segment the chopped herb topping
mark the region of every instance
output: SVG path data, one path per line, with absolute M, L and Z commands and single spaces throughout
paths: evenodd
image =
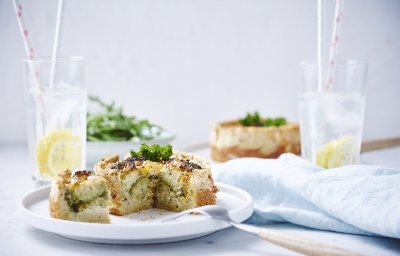
M 111 165 L 110 168 L 113 169 L 123 170 L 128 169 L 126 170 L 135 169 L 138 164 L 140 167 L 141 163 L 146 159 L 144 157 L 138 156 L 134 156 L 136 157 L 131 157 L 126 159 L 122 161 L 117 162 Z
M 257 111 L 253 112 L 255 113 L 247 113 L 245 117 L 244 118 L 239 120 L 240 123 L 244 126 L 254 126 L 263 127 L 276 126 L 278 127 L 287 124 L 287 123 L 286 119 L 282 117 L 274 118 L 270 118 L 262 119 Z
M 192 171 L 196 169 L 201 169 L 203 168 L 199 165 L 190 161 L 189 159 L 186 159 L 179 162 L 179 168 L 182 170 L 191 172 Z
M 91 171 L 83 170 L 80 170 L 76 171 L 73 175 L 73 177 L 84 177 L 86 178 L 91 175 Z
M 139 151 L 137 152 L 131 150 L 131 156 L 134 157 L 144 157 L 144 159 L 149 160 L 155 162 L 163 162 L 168 160 L 172 155 L 173 154 L 171 145 L 161 146 L 157 144 L 154 144 L 150 146 L 146 144 L 142 144 Z
M 75 172 L 72 176 L 69 182 L 74 183 L 80 181 L 88 180 L 87 179 L 90 175 L 91 177 L 91 171 L 81 170 L 79 170 Z

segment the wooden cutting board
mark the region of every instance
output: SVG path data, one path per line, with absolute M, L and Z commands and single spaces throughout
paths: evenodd
M 400 137 L 396 137 L 392 138 L 387 138 L 375 140 L 368 141 L 362 142 L 361 148 L 361 152 L 366 152 L 383 149 L 398 146 L 400 146 Z
M 379 150 L 392 147 L 400 146 L 400 137 L 394 137 L 392 138 L 386 138 L 374 140 L 366 141 L 362 142 L 361 149 L 361 153 L 366 152 L 372 151 Z M 205 142 L 188 146 L 183 149 L 187 151 L 187 152 L 191 152 L 201 150 L 209 147 L 209 143 Z

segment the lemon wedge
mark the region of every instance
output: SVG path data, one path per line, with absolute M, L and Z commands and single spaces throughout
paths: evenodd
M 36 156 L 37 167 L 41 175 L 45 176 L 52 177 L 60 171 L 67 169 L 75 169 L 81 167 L 82 157 L 82 142 L 79 136 L 74 135 L 71 130 L 67 129 L 59 129 L 42 138 L 38 141 L 37 146 L 37 158 Z
M 354 152 L 355 144 L 354 140 L 352 136 L 345 136 L 337 140 L 332 141 L 323 146 L 320 150 L 317 151 L 317 156 L 316 161 L 318 165 L 326 169 L 331 168 L 339 167 L 345 165 L 353 163 L 354 159 Z

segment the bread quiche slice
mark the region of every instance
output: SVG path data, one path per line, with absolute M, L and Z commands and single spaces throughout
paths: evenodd
M 97 175 L 108 180 L 111 188 L 112 203 L 109 212 L 118 215 L 124 215 L 153 207 L 153 199 L 156 188 L 158 173 L 163 164 L 146 160 L 142 157 L 130 157 L 124 160 L 120 161 L 118 156 L 112 156 L 104 159 L 94 167 L 94 169 Z
M 290 152 L 296 154 L 300 154 L 300 136 L 299 125 L 296 123 L 289 123 L 279 126 L 271 126 L 267 127 L 259 126 L 244 126 L 238 121 L 227 121 L 215 124 L 212 130 L 210 138 L 211 154 L 212 159 L 219 162 L 227 161 L 231 159 L 243 157 L 276 158 L 280 156 L 281 154 Z
M 134 156 L 128 155 L 125 160 L 120 161 L 118 156 L 107 157 L 95 165 L 94 169 L 97 175 L 107 179 L 111 187 L 112 204 L 109 212 L 118 215 L 123 215 L 151 208 L 158 208 L 177 212 L 197 207 L 216 203 L 216 194 L 218 190 L 211 177 L 211 170 L 208 162 L 194 155 L 181 152 L 172 153 L 166 160 L 161 160 L 155 157 L 148 161 L 149 156 Z
M 178 212 L 206 205 L 212 205 L 216 203 L 216 194 L 218 191 L 211 176 L 211 170 L 210 165 L 207 161 L 192 154 L 181 152 L 176 152 L 163 166 L 159 172 L 157 190 L 155 198 L 154 205 L 157 208 Z
M 102 177 L 93 176 L 90 171 L 78 171 L 74 173 L 69 170 L 65 170 L 54 177 L 52 187 L 49 198 L 49 203 L 50 215 L 54 218 L 75 221 L 87 222 L 106 223 L 110 223 L 109 212 L 109 207 L 111 198 L 107 180 Z

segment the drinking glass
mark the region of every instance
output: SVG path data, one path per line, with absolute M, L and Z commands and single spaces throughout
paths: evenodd
M 29 157 L 30 166 L 35 187 L 46 185 L 50 184 L 51 179 L 59 172 L 66 169 L 75 170 L 85 168 L 86 122 L 86 113 L 87 95 L 85 81 L 85 63 L 82 57 L 74 56 L 57 59 L 54 63 L 50 58 L 44 58 L 25 61 L 25 92 Z
M 365 81 L 367 70 L 367 66 L 364 62 L 357 60 L 349 60 L 344 63 L 338 63 L 328 87 L 324 82 L 320 87 L 318 81 L 317 67 L 315 63 L 305 62 L 300 63 L 303 81 L 301 93 L 299 95 L 299 107 L 302 157 L 308 161 L 325 168 L 332 168 L 350 164 L 359 164 L 365 105 Z

